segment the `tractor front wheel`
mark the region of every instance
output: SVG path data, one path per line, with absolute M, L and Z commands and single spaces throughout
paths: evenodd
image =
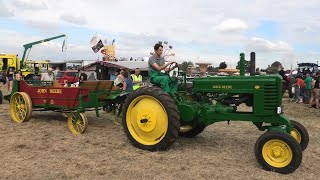
M 178 135 L 180 124 L 180 117 L 179 112 L 175 103 L 171 96 L 163 91 L 157 87 L 142 87 L 137 90 L 131 93 L 125 101 L 123 109 L 127 111 L 123 111 L 122 120 L 124 131 L 131 143 L 136 147 L 146 150 L 152 151 L 161 150 L 165 150 L 169 148 L 174 142 Z
M 255 155 L 258 162 L 262 167 L 264 169 L 269 171 L 273 171 L 284 174 L 292 173 L 294 171 L 300 166 L 302 159 L 302 150 L 299 144 L 293 137 L 286 133 L 277 131 L 268 131 L 259 137 L 255 145 Z
M 309 142 L 309 135 L 307 130 L 303 125 L 296 121 L 292 120 L 290 120 L 291 123 L 293 127 L 292 131 L 290 133 L 292 137 L 294 137 L 300 145 L 303 152 L 307 147 Z

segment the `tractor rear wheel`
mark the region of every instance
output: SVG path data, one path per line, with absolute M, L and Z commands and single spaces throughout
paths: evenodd
M 296 170 L 300 166 L 302 159 L 302 150 L 298 142 L 291 136 L 287 133 L 276 131 L 268 131 L 260 136 L 256 142 L 254 152 L 255 150 L 255 155 L 258 162 L 262 167 L 264 169 L 269 171 L 273 171 L 284 174 L 288 174 Z
M 309 136 L 308 132 L 304 126 L 298 122 L 293 120 L 290 120 L 291 123 L 293 127 L 292 131 L 290 133 L 292 137 L 294 137 L 300 145 L 302 150 L 305 150 L 307 148 L 309 141 Z
M 199 124 L 192 126 L 188 125 L 184 126 L 181 126 L 179 132 L 179 136 L 185 137 L 188 138 L 192 138 L 200 134 L 201 133 L 202 133 L 206 126 L 203 124 Z
M 180 125 L 180 117 L 178 109 L 174 101 L 170 95 L 166 93 L 161 89 L 157 87 L 142 87 L 137 90 L 131 93 L 124 103 L 123 110 L 122 120 L 124 131 L 131 143 L 136 147 L 142 149 L 151 151 L 164 150 L 168 149 L 174 142 L 177 138 Z

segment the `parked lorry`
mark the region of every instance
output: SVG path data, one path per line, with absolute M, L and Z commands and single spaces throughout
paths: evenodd
M 49 63 L 46 61 L 32 61 L 28 60 L 28 56 L 30 52 L 32 47 L 35 45 L 50 41 L 56 39 L 66 37 L 66 35 L 62 34 L 64 35 L 61 35 L 45 39 L 33 42 L 27 44 L 23 44 L 24 50 L 21 60 L 16 54 L 6 54 L 4 53 L 0 54 L 0 72 L 8 70 L 9 68 L 13 68 L 16 71 L 20 70 L 22 74 L 25 79 L 31 79 L 35 75 L 40 74 L 45 71 L 49 68 Z

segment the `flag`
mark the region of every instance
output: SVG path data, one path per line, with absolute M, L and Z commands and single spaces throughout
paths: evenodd
M 62 53 L 64 51 L 65 43 L 66 43 L 65 40 L 65 38 L 62 45 Z
M 95 36 L 91 39 L 90 44 L 92 48 L 92 49 L 95 53 L 99 52 L 99 51 L 103 46 L 104 48 L 104 46 L 101 36 L 100 36 L 96 34 L 97 35 L 93 35 Z
M 92 46 L 92 49 L 95 53 L 99 52 L 100 49 L 104 47 L 102 40 L 100 39 L 96 45 Z

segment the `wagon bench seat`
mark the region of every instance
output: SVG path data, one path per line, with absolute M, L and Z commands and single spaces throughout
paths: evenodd
M 95 90 L 97 91 L 101 90 L 114 91 L 118 90 L 118 87 L 116 86 L 114 86 L 114 82 L 111 80 L 103 80 L 95 81 L 91 80 L 93 81 L 84 81 L 82 85 L 81 84 L 81 88 L 91 90 Z M 98 99 L 113 99 L 112 97 L 108 97 L 111 95 L 109 94 L 98 95 Z

